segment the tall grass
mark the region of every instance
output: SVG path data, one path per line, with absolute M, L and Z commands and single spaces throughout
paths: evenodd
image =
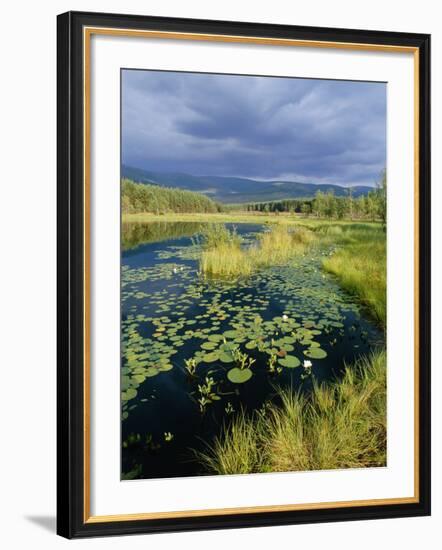
M 200 262 L 200 270 L 203 275 L 211 277 L 223 277 L 232 278 L 249 275 L 258 269 L 272 265 L 280 265 L 297 255 L 304 253 L 307 248 L 314 239 L 314 235 L 310 230 L 303 227 L 290 227 L 286 225 L 272 225 L 269 231 L 259 235 L 256 243 L 248 247 L 244 245 L 241 239 L 234 230 L 230 231 L 222 225 L 212 224 L 201 234 L 203 249 Z
M 232 244 L 222 244 L 214 248 L 203 250 L 200 261 L 200 271 L 205 277 L 222 278 L 226 278 L 231 279 L 240 276 L 248 276 L 253 273 L 254 268 L 250 256 L 239 247 Z
M 343 379 L 330 385 L 315 385 L 309 397 L 283 389 L 278 390 L 280 404 L 269 403 L 265 409 L 265 414 L 254 413 L 250 418 L 243 412 L 236 416 L 223 432 L 205 452 L 195 451 L 196 457 L 209 473 L 228 474 L 316 470 L 386 466 L 386 351 L 379 351 L 368 357 L 362 358 L 351 368 L 347 366 Z
M 330 257 L 323 261 L 323 269 L 337 276 L 342 287 L 359 298 L 369 309 L 382 326 L 386 326 L 386 243 L 385 234 L 380 227 L 356 224 L 344 226 L 330 226 L 317 230 L 338 244 L 336 252 Z
M 249 252 L 255 265 L 261 267 L 284 264 L 292 258 L 299 255 L 303 254 L 314 239 L 313 233 L 304 227 L 299 226 L 295 228 L 291 228 L 285 225 L 275 225 L 267 232 L 260 235 L 256 246 L 252 247 Z
M 232 230 L 227 229 L 223 224 L 210 224 L 198 234 L 197 241 L 203 246 L 200 262 L 200 269 L 201 273 L 208 277 L 234 278 L 239 274 L 246 276 L 252 274 L 252 264 L 242 248 L 242 239 L 237 233 L 235 228 Z

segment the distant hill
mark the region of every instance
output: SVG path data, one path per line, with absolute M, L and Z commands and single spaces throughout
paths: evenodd
M 154 172 L 123 165 L 122 170 L 122 177 L 130 179 L 136 182 L 154 184 L 161 186 L 175 187 L 202 193 L 215 200 L 226 204 L 275 201 L 283 199 L 312 198 L 318 190 L 325 192 L 333 191 L 336 196 L 348 196 L 349 188 L 331 184 L 324 184 L 302 183 L 294 181 L 261 181 L 245 178 L 217 176 L 197 176 L 181 173 L 166 173 Z M 367 186 L 353 186 L 353 195 L 356 198 L 367 193 L 373 189 Z

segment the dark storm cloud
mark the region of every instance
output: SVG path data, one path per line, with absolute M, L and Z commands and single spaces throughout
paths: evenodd
M 378 83 L 219 75 L 168 72 L 125 70 L 123 74 L 122 121 L 123 163 L 153 171 L 184 172 L 196 175 L 230 175 L 266 179 L 295 179 L 299 181 L 337 183 L 342 185 L 357 184 L 374 184 L 386 162 L 386 84 Z

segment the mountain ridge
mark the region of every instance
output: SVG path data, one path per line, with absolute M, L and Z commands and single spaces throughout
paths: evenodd
M 201 193 L 219 202 L 227 204 L 275 201 L 287 199 L 309 199 L 314 197 L 317 191 L 327 192 L 332 191 L 338 196 L 347 196 L 351 188 L 355 198 L 365 195 L 374 188 L 367 186 L 360 186 L 344 187 L 334 184 L 325 184 L 303 183 L 294 181 L 280 180 L 262 181 L 246 178 L 227 176 L 198 176 L 177 172 L 154 172 L 126 165 L 122 165 L 121 175 L 136 182 L 154 184 L 164 187 L 176 187 Z

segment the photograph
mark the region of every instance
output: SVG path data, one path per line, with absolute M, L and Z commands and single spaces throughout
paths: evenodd
M 131 69 L 122 67 L 120 72 L 121 100 L 121 266 L 121 480 L 376 468 L 387 467 L 387 184 L 387 82 Z

